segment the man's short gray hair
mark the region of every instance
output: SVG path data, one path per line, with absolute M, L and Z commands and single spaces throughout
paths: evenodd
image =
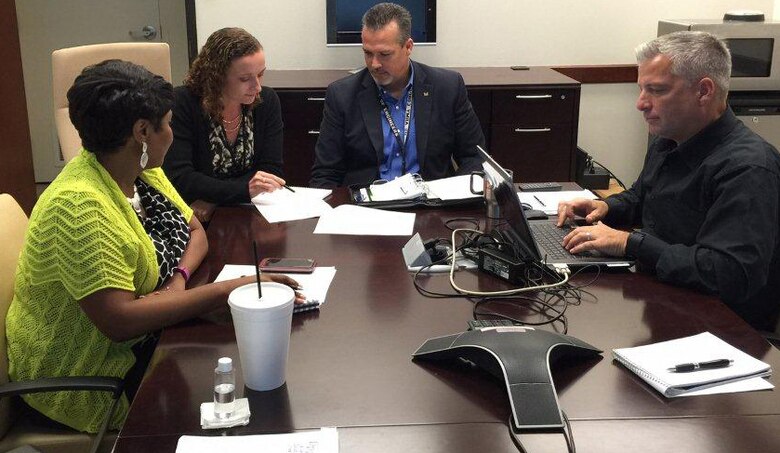
M 379 3 L 370 8 L 362 17 L 362 26 L 372 31 L 379 30 L 395 20 L 399 29 L 399 44 L 403 46 L 411 36 L 411 15 L 407 9 L 395 3 Z
M 638 46 L 635 50 L 637 62 L 641 64 L 654 58 L 659 55 L 664 55 L 671 60 L 671 73 L 683 78 L 691 84 L 696 83 L 704 77 L 712 79 L 720 91 L 719 96 L 724 101 L 728 94 L 730 77 L 732 64 L 730 52 L 725 42 L 716 36 L 706 32 L 698 31 L 680 31 L 661 36 Z

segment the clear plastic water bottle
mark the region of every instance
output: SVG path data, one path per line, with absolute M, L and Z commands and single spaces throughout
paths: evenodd
M 218 364 L 215 370 L 214 381 L 214 412 L 216 417 L 222 419 L 229 418 L 233 413 L 235 409 L 235 376 L 232 364 L 232 359 L 228 357 L 223 357 L 218 360 Z

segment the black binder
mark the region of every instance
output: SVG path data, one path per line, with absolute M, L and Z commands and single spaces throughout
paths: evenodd
M 455 206 L 475 206 L 484 205 L 484 197 L 478 197 L 450 200 L 444 200 L 437 198 L 429 198 L 424 194 L 415 198 L 397 200 L 379 201 L 364 200 L 359 190 L 369 188 L 372 184 L 349 185 L 350 200 L 353 204 L 380 209 L 401 209 L 424 208 L 437 208 Z
M 443 200 L 435 196 L 419 175 L 404 175 L 405 181 L 402 187 L 394 186 L 391 192 L 398 190 L 398 198 L 387 199 L 387 193 L 383 193 L 381 197 L 376 194 L 389 182 L 379 181 L 369 184 L 359 184 L 349 186 L 350 198 L 351 202 L 357 205 L 382 209 L 436 208 L 451 206 L 475 206 L 484 204 L 484 197 L 478 196 L 456 199 Z M 396 179 L 391 183 L 394 184 L 401 179 Z M 372 200 L 372 189 L 375 196 Z M 374 199 L 384 198 L 380 201 Z

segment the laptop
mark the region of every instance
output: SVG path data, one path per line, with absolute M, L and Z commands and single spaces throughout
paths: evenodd
M 502 167 L 481 147 L 477 146 L 479 152 L 485 161 L 483 165 L 487 176 L 494 184 L 493 191 L 497 201 L 501 215 L 505 223 L 499 227 L 499 234 L 504 235 L 516 245 L 522 259 L 549 264 L 565 264 L 572 268 L 578 268 L 587 266 L 614 267 L 629 267 L 633 265 L 633 261 L 625 257 L 612 257 L 594 252 L 587 252 L 575 255 L 567 251 L 561 244 L 562 239 L 571 229 L 556 227 L 557 218 L 552 218 L 537 220 L 528 220 L 525 215 L 514 185 L 506 170 Z

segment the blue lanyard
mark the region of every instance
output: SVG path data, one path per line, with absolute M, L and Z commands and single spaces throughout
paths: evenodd
M 404 136 L 402 137 L 392 118 L 387 105 L 380 92 L 378 96 L 379 101 L 386 119 L 393 134 L 401 149 L 402 163 L 402 174 L 407 173 L 406 154 L 406 143 L 409 134 L 411 113 L 413 102 L 413 89 L 410 88 L 408 92 L 404 120 Z

